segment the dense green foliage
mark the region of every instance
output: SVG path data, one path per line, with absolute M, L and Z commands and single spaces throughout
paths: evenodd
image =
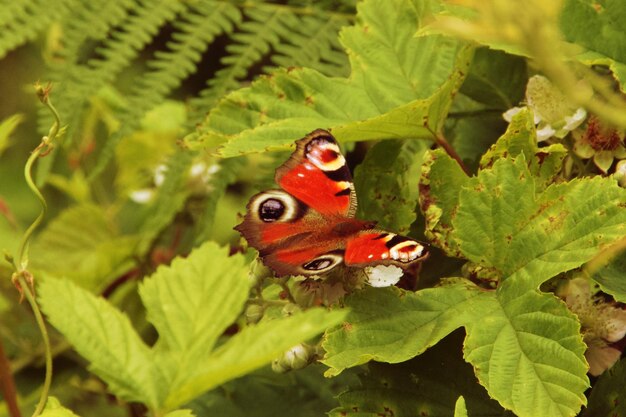
M 0 243 L 10 261 L 0 265 L 0 375 L 3 395 L 0 416 L 41 415 L 46 417 L 101 416 L 189 417 L 194 416 L 433 416 L 516 415 L 522 417 L 626 415 L 622 400 L 626 361 L 619 359 L 626 330 L 626 260 L 625 35 L 620 23 L 626 7 L 617 1 L 566 0 L 559 2 L 465 1 L 455 5 L 439 0 L 286 1 L 16 0 L 0 5 L 0 85 L 4 99 L 0 107 Z M 364 285 L 362 271 L 342 267 L 319 280 L 275 279 L 233 230 L 251 194 L 274 186 L 274 169 L 285 161 L 293 142 L 316 128 L 330 129 L 342 145 L 354 175 L 359 218 L 375 220 L 381 227 L 432 243 L 430 259 L 407 272 L 398 285 L 381 289 Z M 42 223 L 29 227 L 40 211 L 35 185 L 41 189 L 48 208 Z M 44 360 L 51 355 L 55 367 L 50 387 L 44 376 Z M 40 329 L 39 307 L 50 330 L 50 347 Z M 23 168 L 34 163 L 34 183 L 22 179 Z M 41 79 L 36 95 L 21 87 Z

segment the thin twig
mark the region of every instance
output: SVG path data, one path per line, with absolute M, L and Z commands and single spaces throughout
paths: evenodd
M 2 340 L 0 340 L 0 384 L 3 397 L 6 403 L 8 412 L 10 417 L 22 417 L 17 403 L 17 396 L 14 379 L 10 368 L 10 364 L 3 347 Z
M 448 155 L 457 161 L 457 162 L 466 175 L 470 176 L 471 174 L 468 168 L 466 167 L 461 158 L 456 151 L 448 142 L 442 134 L 434 135 L 436 143 L 445 150 Z

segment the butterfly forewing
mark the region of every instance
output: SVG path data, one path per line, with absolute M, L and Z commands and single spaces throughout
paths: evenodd
M 353 217 L 356 210 L 357 202 L 351 175 L 336 141 L 329 132 L 319 129 L 296 142 L 296 150 L 289 159 L 277 170 L 275 178 L 280 187 L 308 206 L 313 208 L 322 215 L 338 215 L 346 217 Z

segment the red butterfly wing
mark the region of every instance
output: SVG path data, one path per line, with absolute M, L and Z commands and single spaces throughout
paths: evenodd
M 417 261 L 425 259 L 428 255 L 427 244 L 414 240 L 410 238 L 382 231 L 370 230 L 365 230 L 358 233 L 353 237 L 348 239 L 346 245 L 344 259 L 345 264 L 349 266 L 364 266 L 389 263 L 404 266 Z
M 319 129 L 296 142 L 297 148 L 290 158 L 276 172 L 276 182 L 286 191 L 309 207 L 323 215 L 337 215 L 345 217 L 353 217 L 356 210 L 356 197 L 350 173 L 343 156 L 334 137 L 327 131 Z

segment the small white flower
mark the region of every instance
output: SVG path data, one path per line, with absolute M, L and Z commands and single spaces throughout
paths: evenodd
M 537 127 L 537 142 L 544 141 L 552 137 L 562 138 L 582 124 L 587 116 L 585 109 L 581 108 L 574 109 L 567 101 L 564 95 L 546 78 L 539 75 L 535 75 L 529 79 L 527 86 L 525 100 L 529 109 L 533 111 L 534 122 Z M 514 107 L 503 113 L 503 118 L 510 123 L 514 115 L 518 113 L 523 108 L 519 107 Z
M 150 189 L 139 189 L 141 190 L 136 190 L 130 193 L 129 198 L 136 203 L 141 204 L 145 204 L 151 201 L 154 196 L 154 190 Z
M 153 180 L 155 185 L 159 188 L 163 183 L 165 179 L 165 175 L 167 171 L 167 166 L 164 164 L 160 164 L 155 168 L 154 172 L 154 176 Z
M 386 287 L 394 285 L 399 281 L 403 274 L 402 269 L 394 265 L 379 265 L 375 267 L 366 267 L 364 270 L 368 278 L 368 283 L 373 287 Z

